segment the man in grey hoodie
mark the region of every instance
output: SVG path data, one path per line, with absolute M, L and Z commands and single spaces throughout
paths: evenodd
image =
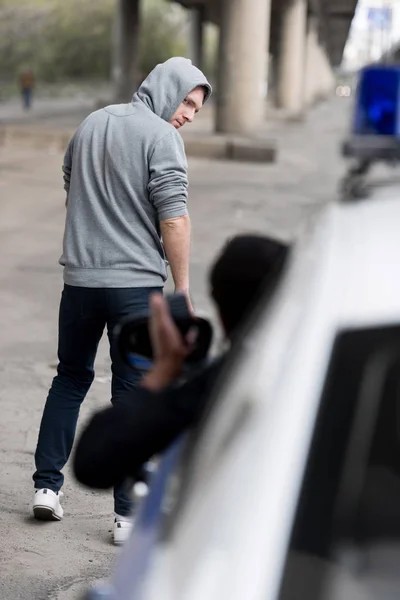
M 64 266 L 64 282 L 59 315 L 58 368 L 46 401 L 35 455 L 36 471 L 33 476 L 35 487 L 33 510 L 36 519 L 60 521 L 63 515 L 60 499 L 63 476 L 61 471 L 70 456 L 80 407 L 94 379 L 94 362 L 103 330 L 107 328 L 112 366 L 112 403 L 117 404 L 138 382 L 142 373 L 127 368 L 118 354 L 113 332 L 116 325 L 125 316 L 142 312 L 147 306 L 151 292 L 162 290 L 167 277 L 167 260 L 170 267 L 176 290 L 189 295 L 190 222 L 187 209 L 187 163 L 182 139 L 177 130 L 186 123 L 190 123 L 213 91 L 204 75 L 187 59 L 175 57 L 157 66 L 140 86 L 131 103 L 109 106 L 93 113 L 82 123 L 69 143 L 63 165 L 67 212 L 62 255 L 59 263 Z M 114 542 L 118 544 L 125 541 L 131 527 L 132 500 L 123 485 L 114 489 Z

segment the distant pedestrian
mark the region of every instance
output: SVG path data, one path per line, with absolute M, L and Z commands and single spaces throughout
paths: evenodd
M 23 106 L 25 110 L 30 110 L 32 103 L 32 98 L 34 86 L 34 77 L 32 72 L 30 68 L 23 70 L 19 77 L 19 81 L 22 98 Z
M 147 77 L 129 103 L 109 106 L 93 113 L 81 124 L 68 146 L 63 164 L 67 211 L 63 250 L 60 261 L 64 268 L 64 287 L 60 305 L 58 347 L 58 371 L 49 392 L 42 419 L 35 458 L 36 466 L 33 511 L 37 519 L 60 520 L 63 515 L 59 494 L 64 478 L 61 472 L 70 455 L 80 408 L 94 378 L 94 363 L 99 342 L 106 327 L 109 340 L 112 365 L 112 402 L 115 406 L 140 382 L 142 372 L 127 367 L 119 355 L 114 330 L 118 322 L 128 315 L 137 315 L 147 309 L 149 297 L 153 291 L 162 291 L 167 275 L 167 260 L 170 267 L 176 290 L 189 296 L 190 221 L 187 209 L 187 164 L 183 141 L 177 130 L 193 119 L 211 93 L 211 88 L 204 75 L 187 59 L 175 57 L 156 67 Z M 131 529 L 132 502 L 126 486 L 122 484 L 114 488 L 114 544 L 123 543 Z

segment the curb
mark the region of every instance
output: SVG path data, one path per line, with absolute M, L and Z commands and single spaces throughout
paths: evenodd
M 54 130 L 22 125 L 0 125 L 0 142 L 5 145 L 22 145 L 28 147 L 44 149 L 42 148 L 56 149 L 64 152 L 75 130 Z
M 277 160 L 277 150 L 276 143 L 272 140 L 264 140 L 234 136 L 212 134 L 210 135 L 183 136 L 187 156 L 191 157 L 226 160 L 243 162 L 272 163 Z M 64 152 L 69 141 L 75 132 L 75 129 L 56 130 L 24 125 L 0 125 L 0 144 L 21 145 L 26 147 L 43 149 L 47 148 Z
M 183 136 L 186 152 L 188 156 L 200 158 L 209 158 L 241 162 L 272 163 L 277 160 L 277 148 L 276 143 L 272 140 L 264 140 L 234 136 L 216 135 L 191 137 L 187 136 Z

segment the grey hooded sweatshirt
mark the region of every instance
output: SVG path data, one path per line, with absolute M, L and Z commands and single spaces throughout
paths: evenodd
M 198 86 L 206 87 L 205 101 L 212 91 L 207 79 L 188 59 L 175 57 L 157 66 L 144 81 L 130 103 L 109 106 L 93 113 L 83 122 L 69 143 L 63 165 L 65 188 L 67 195 L 67 211 L 62 256 L 59 263 L 64 266 L 64 280 L 67 285 L 86 287 L 157 287 L 163 285 L 167 277 L 166 262 L 159 227 L 160 220 L 187 215 L 187 164 L 182 137 L 169 121 L 188 93 Z

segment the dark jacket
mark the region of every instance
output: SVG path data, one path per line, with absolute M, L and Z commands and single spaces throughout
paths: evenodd
M 197 424 L 206 406 L 214 385 L 222 367 L 223 359 L 219 359 L 180 386 L 170 387 L 159 393 L 153 393 L 143 388 L 139 388 L 127 395 L 123 402 L 95 414 L 81 435 L 77 445 L 73 463 L 74 472 L 78 481 L 87 486 L 100 489 L 106 489 L 122 481 L 127 477 L 133 477 L 140 472 L 142 465 L 155 455 L 162 453 L 181 433 Z

